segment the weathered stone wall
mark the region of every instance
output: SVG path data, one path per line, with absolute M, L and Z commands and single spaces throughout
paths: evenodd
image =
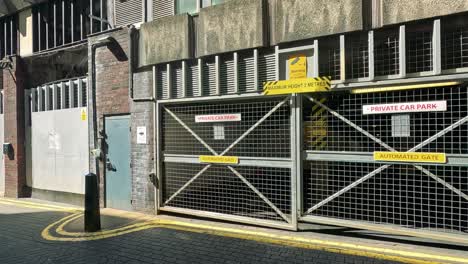
M 454 13 L 464 12 L 468 11 L 468 1 L 464 0 L 410 0 L 412 1 L 404 0 L 382 0 L 382 21 L 383 25 L 395 24 L 415 20 L 428 18 L 438 16 L 448 15 Z
M 201 9 L 198 21 L 197 44 L 197 56 L 202 56 L 264 46 L 266 43 L 266 31 L 265 33 L 266 23 L 265 12 L 267 7 L 264 0 L 233 0 L 223 4 Z
M 340 33 L 359 30 L 363 30 L 363 18 L 362 1 L 336 0 L 332 1 L 328 0 L 276 0 L 275 16 L 273 19 L 274 27 L 273 38 L 276 43 L 280 43 L 293 41 Z
M 190 35 L 191 29 L 191 17 L 186 14 L 174 16 L 158 19 L 142 25 L 139 32 L 139 42 L 138 46 L 139 54 L 139 67 L 178 60 L 188 59 L 192 57 L 191 46 L 191 39 Z

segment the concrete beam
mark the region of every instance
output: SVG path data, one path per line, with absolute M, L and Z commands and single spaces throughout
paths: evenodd
M 221 53 L 264 46 L 266 42 L 265 22 L 265 12 L 266 6 L 263 0 L 232 0 L 223 4 L 201 9 L 198 21 L 197 44 L 197 56 L 204 56 Z
M 468 11 L 468 1 L 464 0 L 414 0 L 410 1 L 404 0 L 382 0 L 382 15 L 383 25 L 397 24 L 409 21 L 428 18 L 432 17 L 441 16 Z
M 143 24 L 141 27 L 139 37 L 139 67 L 179 60 L 189 59 L 192 58 L 190 32 L 192 18 L 187 14 L 183 14 L 159 19 Z
M 273 39 L 277 42 L 273 44 L 312 38 L 327 35 L 359 30 L 363 30 L 363 10 L 361 1 L 337 0 L 333 1 L 325 0 L 282 0 L 276 2 L 276 13 L 273 19 L 275 25 L 273 35 Z

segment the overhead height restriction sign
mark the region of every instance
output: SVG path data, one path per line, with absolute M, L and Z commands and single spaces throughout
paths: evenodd
M 265 82 L 263 86 L 263 91 L 264 95 L 278 95 L 282 94 L 303 93 L 326 92 L 330 91 L 331 81 L 329 77 L 316 77 L 318 78 L 313 78 L 289 80 Z

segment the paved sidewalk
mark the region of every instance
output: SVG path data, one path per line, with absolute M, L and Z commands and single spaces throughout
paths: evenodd
M 0 200 L 0 263 L 402 263 L 435 263 L 406 257 L 382 257 L 368 252 L 363 255 L 347 254 L 354 251 L 328 245 L 311 245 L 308 249 L 303 243 L 274 239 L 260 239 L 253 234 L 271 234 L 271 238 L 295 234 L 300 238 L 313 238 L 317 241 L 334 241 L 333 235 L 315 234 L 308 232 L 299 233 L 243 226 L 210 221 L 181 219 L 176 217 L 166 216 L 156 218 L 136 213 L 130 213 L 113 210 L 103 210 L 103 229 L 109 230 L 97 235 L 82 234 L 82 216 L 73 207 L 60 210 L 60 206 L 48 205 L 37 206 L 29 201 L 24 204 L 4 203 Z M 439 248 L 436 252 L 446 254 L 463 259 L 466 252 L 460 250 Z M 373 245 L 360 238 L 345 238 L 341 242 L 358 245 Z M 407 246 L 413 251 L 430 253 L 419 246 Z M 394 251 L 402 250 L 405 246 L 388 243 Z M 386 246 L 385 242 L 374 243 L 374 246 Z M 319 250 L 320 246 L 327 250 Z M 48 232 L 43 231 L 48 227 Z M 443 261 L 437 263 L 449 263 Z

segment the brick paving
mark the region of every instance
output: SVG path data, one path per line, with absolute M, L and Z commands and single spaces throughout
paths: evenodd
M 120 236 L 101 240 L 77 242 L 59 242 L 43 240 L 40 233 L 49 224 L 69 214 L 66 213 L 31 210 L 25 210 L 0 204 L 0 264 L 37 263 L 162 263 L 304 263 L 398 263 L 389 261 L 357 256 L 345 255 L 323 251 L 298 248 L 269 244 L 234 238 L 163 228 L 154 228 Z

